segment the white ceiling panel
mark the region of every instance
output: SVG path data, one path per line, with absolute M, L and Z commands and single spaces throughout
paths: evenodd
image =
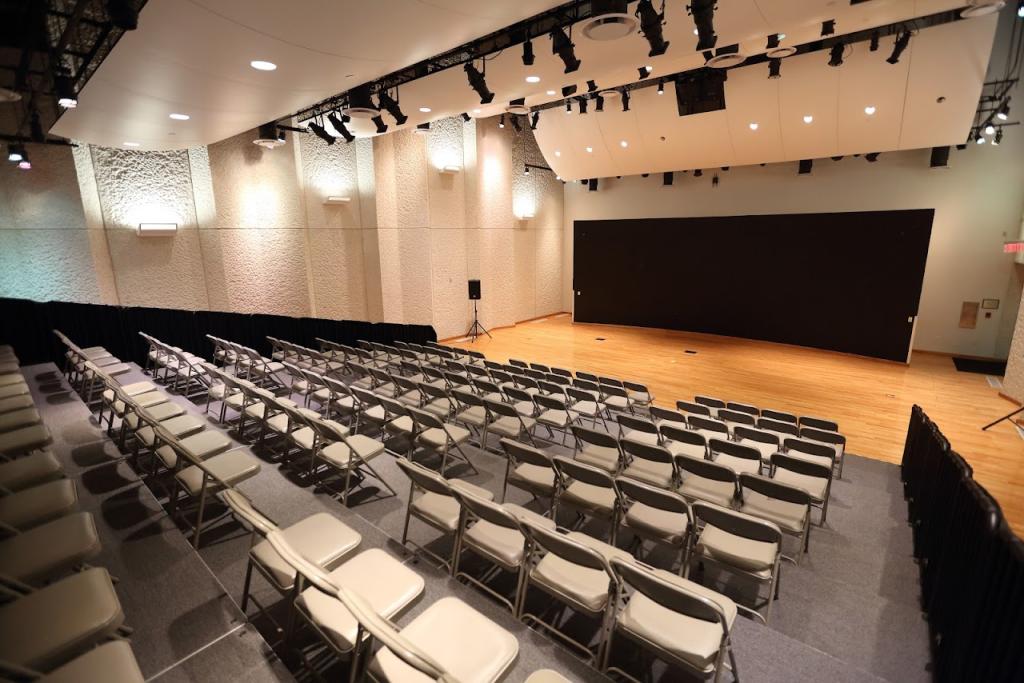
M 726 111 L 730 135 L 735 153 L 732 163 L 739 165 L 758 163 L 766 159 L 776 159 L 785 157 L 782 141 L 779 100 L 780 79 L 767 79 L 764 65 L 760 67 L 730 70 L 725 92 L 727 105 Z M 751 130 L 751 124 L 756 124 L 756 130 Z
M 784 60 L 779 81 L 779 111 L 784 150 L 784 159 L 796 160 L 835 155 L 837 147 L 837 122 L 840 69 L 829 67 L 827 63 L 827 53 L 812 53 L 795 56 Z M 804 123 L 805 115 L 813 118 L 812 123 Z
M 898 149 L 907 80 L 911 59 L 908 53 L 895 65 L 888 63 L 885 58 L 891 53 L 894 37 L 881 40 L 878 52 L 870 52 L 866 42 L 847 47 L 844 66 L 836 69 L 839 79 L 839 96 L 837 129 L 838 137 L 836 153 L 842 155 L 862 152 L 873 145 L 879 150 Z

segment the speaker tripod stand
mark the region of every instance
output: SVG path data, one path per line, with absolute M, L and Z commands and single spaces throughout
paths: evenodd
M 490 338 L 492 338 L 488 330 L 479 322 L 477 310 L 477 300 L 473 299 L 473 321 L 466 336 L 470 338 L 470 343 L 475 342 L 477 338 L 483 334 L 485 334 Z

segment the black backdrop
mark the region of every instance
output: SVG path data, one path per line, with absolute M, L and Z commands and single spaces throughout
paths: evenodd
M 575 317 L 576 321 L 676 329 L 787 343 L 902 361 L 906 359 L 913 327 L 907 318 L 917 314 L 934 209 L 894 211 L 690 218 L 575 221 L 574 252 Z
M 273 315 L 116 306 L 62 302 L 42 302 L 0 298 L 0 344 L 12 344 L 22 365 L 52 361 L 62 357 L 63 351 L 52 330 L 59 329 L 81 347 L 102 346 L 120 359 L 143 363 L 148 346 L 137 332 L 146 332 L 165 342 L 209 359 L 212 349 L 207 333 L 255 348 L 265 354 L 269 353 L 268 335 L 317 349 L 316 337 L 347 344 L 362 340 L 381 342 L 403 341 L 417 343 L 437 340 L 433 328 L 428 326 L 302 318 Z

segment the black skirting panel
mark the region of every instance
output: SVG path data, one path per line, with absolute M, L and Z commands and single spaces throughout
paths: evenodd
M 934 209 L 894 211 L 689 218 L 575 221 L 574 254 L 575 321 L 666 328 L 794 344 L 900 361 L 907 359 L 913 326 L 910 319 L 917 315 Z
M 275 315 L 116 306 L 62 302 L 39 302 L 16 299 L 0 299 L 0 344 L 12 344 L 22 364 L 53 361 L 64 353 L 52 330 L 59 329 L 81 347 L 102 346 L 119 358 L 142 363 L 148 346 L 137 332 L 146 332 L 167 343 L 207 358 L 211 357 L 212 348 L 205 334 L 212 334 L 256 349 L 267 355 L 269 351 L 268 335 L 317 349 L 316 337 L 351 345 L 360 340 L 390 343 L 396 341 L 423 343 L 438 339 L 432 326 L 288 317 Z

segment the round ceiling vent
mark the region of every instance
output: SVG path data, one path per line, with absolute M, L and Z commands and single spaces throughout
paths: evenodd
M 980 17 L 996 13 L 1004 7 L 1006 3 L 1002 0 L 971 0 L 970 6 L 961 11 L 960 16 L 964 18 Z
M 730 68 L 739 65 L 745 61 L 746 55 L 736 52 L 719 54 L 712 57 L 706 61 L 705 66 L 718 69 Z
M 584 23 L 581 30 L 588 39 L 596 41 L 612 41 L 624 38 L 636 32 L 638 25 L 638 21 L 634 16 L 624 13 L 609 13 L 589 19 Z
M 349 91 L 347 106 L 342 109 L 342 113 L 353 118 L 366 119 L 370 119 L 379 115 L 380 111 L 378 107 L 372 100 L 372 91 L 368 85 L 361 85 Z
M 786 58 L 796 53 L 797 49 L 792 46 L 780 46 L 766 50 L 766 56 L 770 58 Z
M 610 89 L 598 91 L 598 95 L 605 99 L 616 98 L 620 97 L 621 94 L 619 90 Z
M 528 115 L 530 112 L 530 108 L 524 104 L 518 103 L 512 103 L 505 108 L 505 112 L 510 114 L 519 115 Z
M 360 106 L 350 106 L 341 109 L 342 113 L 353 118 L 369 119 L 377 116 L 380 112 L 378 109 L 370 107 Z
M 20 101 L 22 98 L 21 94 L 11 89 L 0 87 L 0 103 L 4 103 Z

